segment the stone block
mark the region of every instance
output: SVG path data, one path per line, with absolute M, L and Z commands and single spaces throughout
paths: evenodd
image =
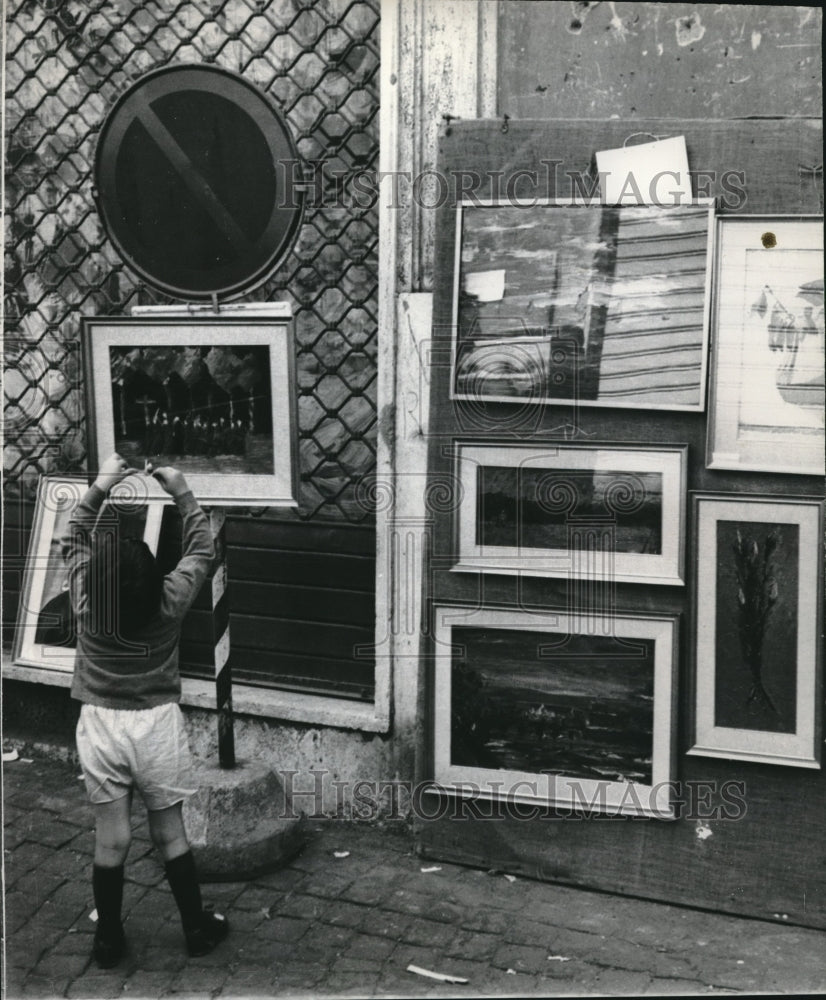
M 184 822 L 202 881 L 236 881 L 252 878 L 285 864 L 301 850 L 306 838 L 306 824 L 302 817 L 297 817 L 278 777 L 267 765 L 258 761 L 238 761 L 234 768 L 222 769 L 215 758 L 197 760 L 195 768 L 199 791 L 184 803 Z

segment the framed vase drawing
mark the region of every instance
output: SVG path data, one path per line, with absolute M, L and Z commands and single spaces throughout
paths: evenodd
M 534 403 L 574 401 L 582 406 L 704 411 L 713 242 L 713 200 L 701 199 L 692 204 L 672 206 L 609 206 L 599 202 L 545 201 L 525 205 L 501 201 L 464 201 L 458 206 L 453 301 L 452 397 L 458 400 Z
M 695 742 L 689 754 L 813 768 L 820 767 L 819 746 L 821 683 L 820 638 L 822 603 L 822 503 L 816 499 L 693 493 L 696 571 L 693 634 L 695 673 Z
M 75 621 L 68 589 L 68 572 L 61 553 L 61 541 L 66 535 L 72 514 L 88 488 L 86 478 L 51 475 L 40 478 L 28 553 L 20 596 L 13 648 L 13 663 L 65 672 L 73 671 L 76 651 Z M 117 494 L 110 494 L 102 510 L 107 519 L 114 515 L 121 536 L 142 539 L 157 555 L 164 506 L 162 502 L 150 503 L 128 492 L 129 480 L 125 480 Z
M 648 445 L 481 442 L 477 440 L 455 442 L 456 479 L 461 499 L 456 515 L 457 561 L 453 570 L 680 586 L 684 584 L 684 556 L 687 446 L 681 445 Z
M 442 605 L 434 608 L 435 665 L 434 782 L 439 790 L 509 802 L 533 802 L 567 810 L 673 818 L 669 784 L 674 778 L 674 749 L 677 648 L 677 617 L 645 614 L 613 614 L 586 625 L 580 616 L 549 610 Z
M 292 333 L 290 323 L 273 319 L 218 317 L 188 318 L 151 316 L 122 319 L 101 317 L 83 319 L 83 342 L 87 403 L 87 433 L 90 462 L 99 464 L 115 450 L 140 470 L 148 460 L 155 466 L 172 464 L 183 472 L 199 500 L 205 504 L 296 506 L 296 414 Z M 148 477 L 149 488 L 158 499 L 165 496 L 158 483 Z
M 824 430 L 824 262 L 822 217 L 740 217 L 718 219 L 718 255 L 707 451 L 707 466 L 711 468 L 824 475 Z

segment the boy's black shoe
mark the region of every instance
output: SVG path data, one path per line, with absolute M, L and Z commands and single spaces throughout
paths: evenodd
M 213 912 L 211 905 L 206 905 L 202 913 L 200 926 L 194 929 L 185 931 L 187 950 L 190 957 L 201 957 L 211 952 L 227 935 L 229 931 L 229 921 L 223 915 Z
M 108 969 L 114 967 L 120 962 L 126 952 L 126 941 L 122 926 L 114 934 L 104 935 L 99 927 L 95 931 L 93 946 L 93 957 L 99 968 Z

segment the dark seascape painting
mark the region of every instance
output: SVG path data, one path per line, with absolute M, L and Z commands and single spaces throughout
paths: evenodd
M 604 524 L 613 532 L 615 553 L 662 554 L 662 473 L 520 467 L 478 466 L 477 473 L 476 545 L 487 547 L 503 546 L 536 549 L 567 549 L 571 525 Z
M 584 779 L 652 783 L 655 640 L 573 635 L 515 629 L 459 626 L 452 629 L 452 643 L 460 648 L 453 656 L 451 678 L 451 765 L 562 775 Z
M 228 346 L 109 347 L 115 449 L 134 466 L 142 468 L 147 460 L 156 466 L 172 464 L 189 474 L 270 474 L 274 472 L 272 410 L 269 348 L 264 344 Z
M 799 526 L 794 524 L 718 521 L 716 542 L 715 725 L 730 728 L 783 733 L 796 733 L 799 555 Z

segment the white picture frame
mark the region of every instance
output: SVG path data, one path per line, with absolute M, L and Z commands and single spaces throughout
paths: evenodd
M 678 617 L 640 613 L 582 618 L 563 611 L 445 605 L 433 608 L 435 673 L 434 700 L 433 784 L 436 791 L 508 802 L 551 806 L 557 809 L 671 819 L 675 816 L 672 797 L 675 762 L 676 676 L 678 656 Z M 478 710 L 468 686 L 491 698 L 491 713 Z M 614 732 L 592 740 L 589 730 L 614 726 Z M 470 730 L 478 745 L 469 748 L 465 734 Z M 522 765 L 495 763 L 504 755 Z M 463 725 L 461 712 L 467 710 L 472 725 Z M 487 752 L 496 759 L 479 761 Z M 568 743 L 556 739 L 561 731 Z
M 98 466 L 115 450 L 141 469 L 148 458 L 154 465 L 173 464 L 183 472 L 200 503 L 225 506 L 240 505 L 296 506 L 297 473 L 295 385 L 292 328 L 288 321 L 268 318 L 144 316 L 128 318 L 93 317 L 82 320 L 89 462 Z M 198 421 L 197 451 L 176 439 L 175 424 L 185 439 L 186 425 Z M 166 496 L 158 483 L 147 480 L 151 498 Z M 164 378 L 176 378 L 174 394 Z M 159 440 L 149 444 L 150 434 Z
M 499 199 L 462 200 L 456 207 L 450 398 L 475 403 L 563 404 L 584 406 L 701 412 L 705 410 L 714 244 L 714 200 L 702 197 L 687 205 L 614 206 L 590 201 L 538 199 L 527 205 Z
M 823 216 L 734 216 L 717 220 L 718 242 L 710 397 L 706 463 L 708 468 L 798 474 L 825 475 L 824 456 L 826 450 L 824 394 Z
M 694 598 L 693 651 L 695 698 L 695 738 L 688 754 L 816 769 L 820 767 L 822 570 L 822 503 L 817 499 L 702 493 L 692 494 L 696 565 Z
M 685 531 L 687 452 L 686 445 L 597 444 L 484 442 L 459 440 L 455 444 L 455 474 L 460 500 L 456 513 L 457 559 L 454 571 L 601 580 L 611 582 L 682 586 L 685 581 Z
M 70 518 L 88 488 L 86 477 L 47 475 L 40 478 L 18 610 L 12 654 L 14 664 L 67 673 L 73 672 L 76 653 L 68 591 L 68 573 L 58 545 L 68 527 Z M 156 555 L 161 528 L 164 502 L 146 502 L 130 494 L 127 480 L 116 495 L 111 495 L 103 506 L 117 513 L 121 523 L 131 523 L 134 534 L 143 525 L 140 536 Z

